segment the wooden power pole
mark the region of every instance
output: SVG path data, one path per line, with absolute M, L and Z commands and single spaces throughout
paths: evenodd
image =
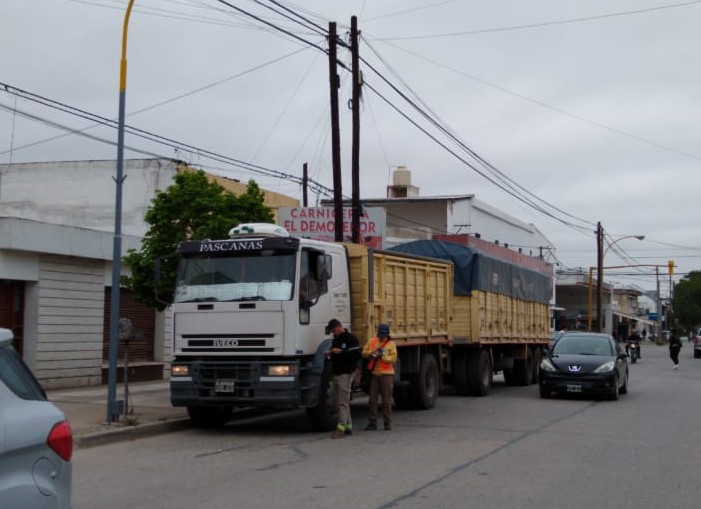
M 340 151 L 339 105 L 338 100 L 339 78 L 337 72 L 337 31 L 335 22 L 329 22 L 329 69 L 331 112 L 332 146 L 332 164 L 333 168 L 335 240 L 338 242 L 343 242 L 343 212 L 342 183 Z
M 361 214 L 360 201 L 359 178 L 360 134 L 360 103 L 362 79 L 359 69 L 359 34 L 357 26 L 357 17 L 352 15 L 351 22 L 351 35 L 352 69 L 352 77 L 353 81 L 352 92 L 352 199 L 351 208 L 352 206 L 352 221 L 351 225 L 352 237 L 352 242 L 356 243 L 360 243 L 360 218 Z

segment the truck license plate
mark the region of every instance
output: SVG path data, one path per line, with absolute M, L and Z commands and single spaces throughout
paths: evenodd
M 220 393 L 230 393 L 234 392 L 235 384 L 235 379 L 217 379 L 215 382 L 215 392 Z
M 582 386 L 580 385 L 572 384 L 568 384 L 567 387 L 567 391 L 570 392 L 577 393 L 581 393 L 582 389 Z

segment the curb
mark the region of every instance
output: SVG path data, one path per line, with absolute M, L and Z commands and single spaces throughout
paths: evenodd
M 180 418 L 170 419 L 157 422 L 141 424 L 134 426 L 123 426 L 101 430 L 97 432 L 74 436 L 73 444 L 76 449 L 81 449 L 127 440 L 132 440 L 138 438 L 169 432 L 179 431 L 190 427 L 190 420 L 187 416 Z

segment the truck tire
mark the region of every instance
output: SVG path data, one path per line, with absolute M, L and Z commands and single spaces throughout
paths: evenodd
M 468 356 L 466 351 L 461 350 L 456 352 L 453 360 L 453 364 L 452 368 L 453 372 L 453 381 L 454 387 L 458 395 L 464 396 L 469 394 L 468 369 Z
M 470 396 L 486 396 L 489 392 L 491 388 L 493 376 L 492 368 L 489 355 L 486 350 L 482 349 L 468 357 L 468 383 Z
M 437 400 L 440 388 L 440 375 L 437 363 L 435 357 L 431 354 L 425 354 L 421 361 L 419 373 L 413 377 L 410 390 L 412 395 L 413 407 L 420 410 L 425 410 L 433 408 Z
M 231 419 L 233 408 L 232 406 L 188 406 L 187 409 L 188 414 L 192 423 L 195 427 L 202 428 L 218 427 L 222 426 Z
M 514 359 L 514 385 L 525 386 L 532 384 L 533 370 L 533 358 L 531 349 L 527 347 L 526 359 Z
M 335 396 L 332 383 L 330 366 L 326 366 L 321 378 L 318 397 L 316 406 L 307 408 L 306 412 L 309 423 L 314 431 L 329 431 L 335 428 L 337 424 L 337 411 L 335 403 Z

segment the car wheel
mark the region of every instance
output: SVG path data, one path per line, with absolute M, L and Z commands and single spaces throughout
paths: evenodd
M 612 400 L 618 400 L 619 394 L 619 380 L 618 375 L 615 375 L 612 392 L 609 395 L 609 399 Z
M 539 388 L 540 397 L 544 399 L 549 399 L 553 396 L 550 390 L 541 385 Z

